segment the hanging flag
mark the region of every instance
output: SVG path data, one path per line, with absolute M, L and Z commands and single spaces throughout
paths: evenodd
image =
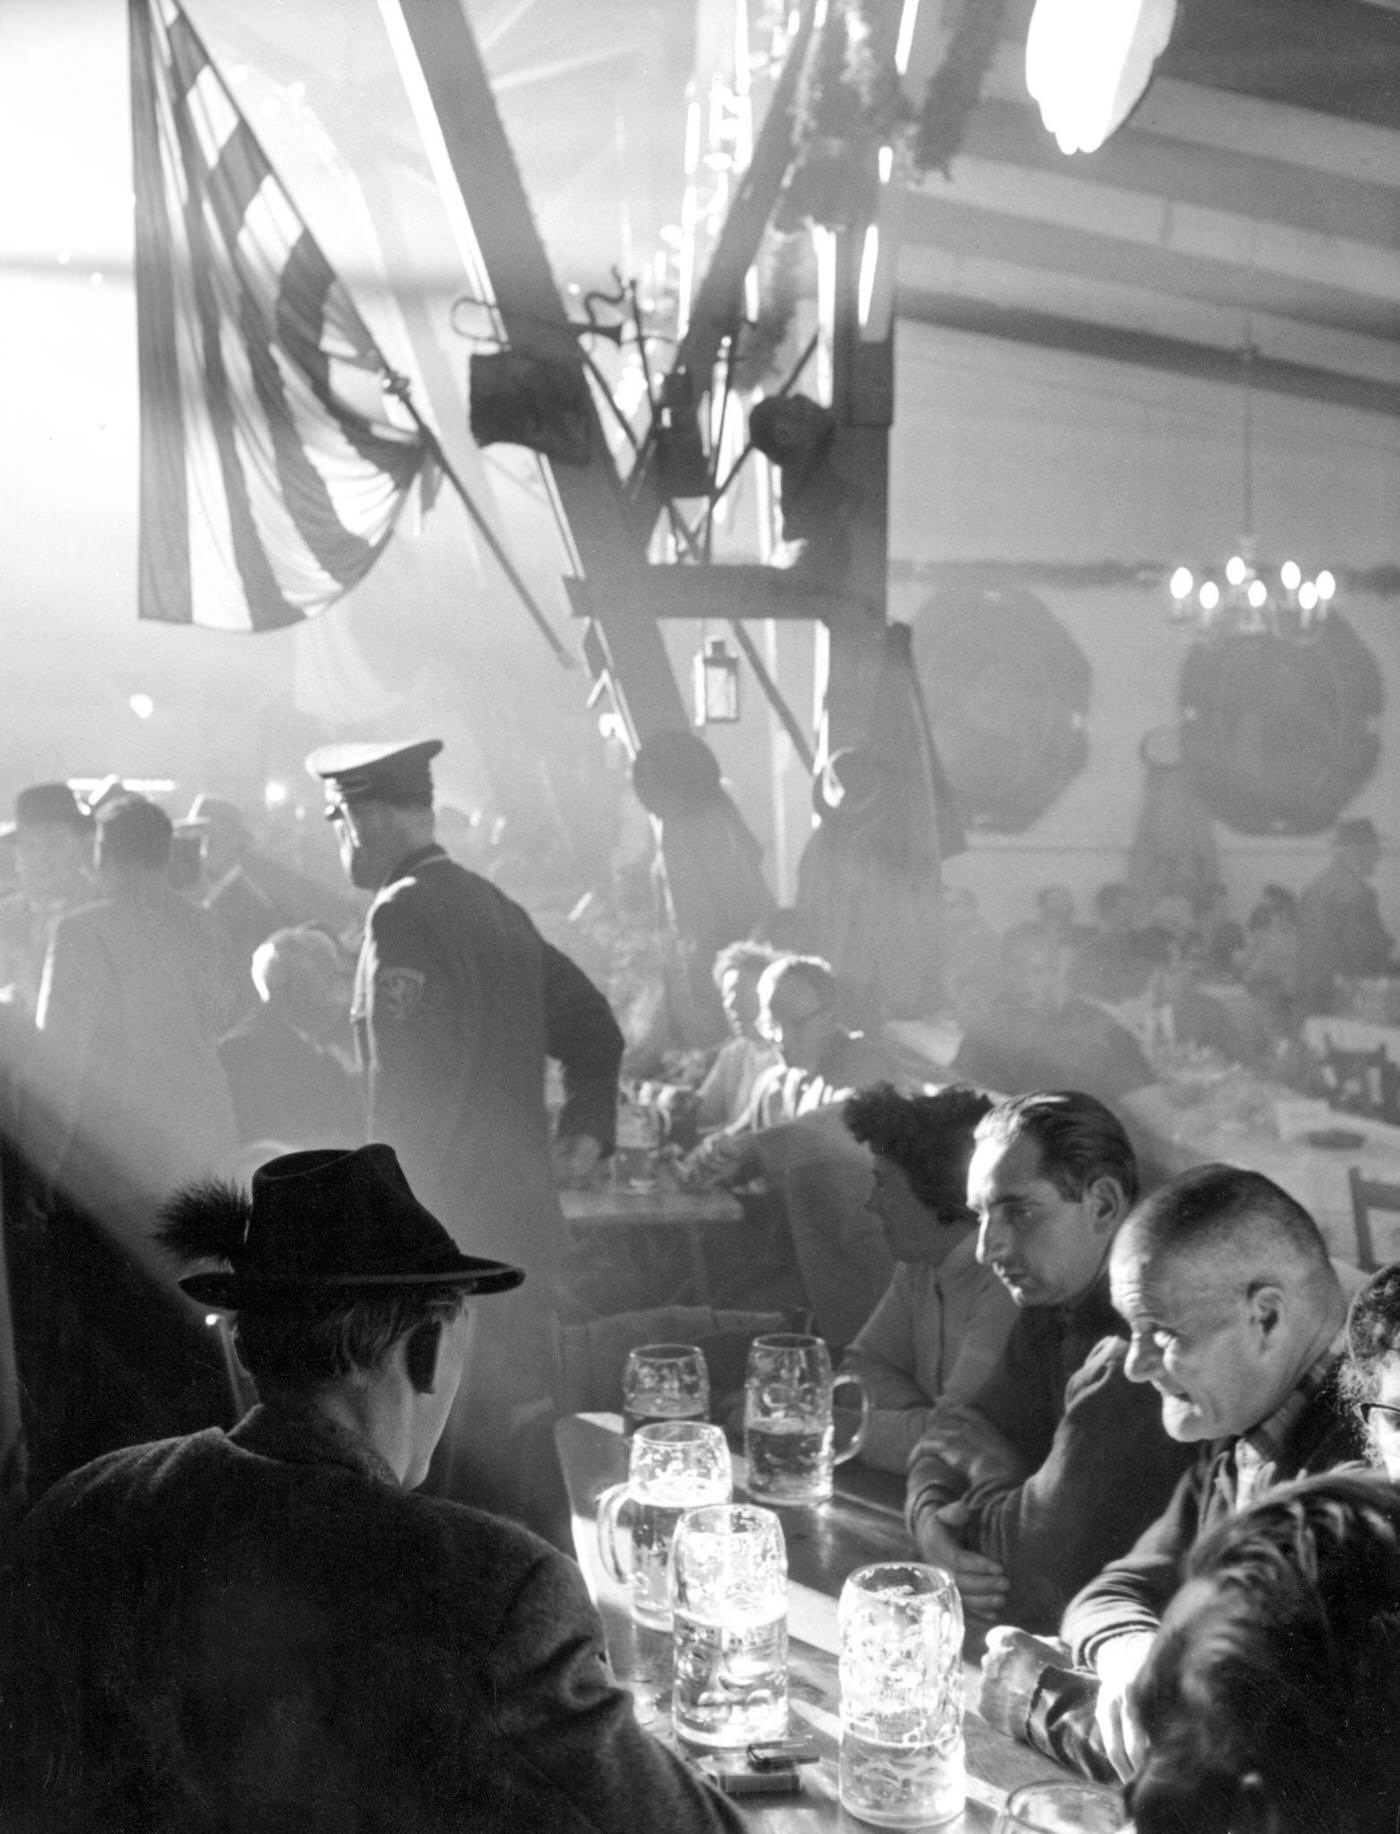
M 429 488 L 437 477 L 438 446 L 419 420 L 397 425 L 387 408 L 397 383 L 367 328 L 290 199 L 177 0 L 129 0 L 136 221 L 136 278 L 141 418 L 139 617 L 237 631 L 272 629 L 315 616 L 362 579 L 386 544 L 415 480 Z

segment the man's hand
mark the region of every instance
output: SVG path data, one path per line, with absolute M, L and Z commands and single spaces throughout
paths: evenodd
M 708 1189 L 742 1181 L 753 1175 L 752 1150 L 748 1137 L 718 1133 L 711 1135 L 684 1160 L 678 1168 L 680 1181 L 685 1188 Z
M 1100 1648 L 1093 1660 L 1100 1680 L 1096 1719 L 1105 1750 L 1120 1778 L 1126 1782 L 1134 1775 L 1146 1753 L 1146 1740 L 1128 1701 L 1128 1690 L 1143 1664 L 1154 1640 L 1153 1633 L 1140 1631 L 1114 1638 Z
M 922 1445 L 936 1452 L 950 1466 L 963 1474 L 970 1486 L 988 1481 L 1019 1482 L 1027 1475 L 1024 1458 L 1001 1431 L 976 1410 L 944 1405 L 939 1407 L 925 1432 Z
M 554 1141 L 551 1148 L 551 1157 L 556 1184 L 562 1188 L 579 1189 L 586 1187 L 591 1181 L 601 1159 L 601 1147 L 599 1141 L 588 1135 L 563 1136 Z
M 914 1535 L 922 1559 L 949 1572 L 957 1585 L 967 1615 L 981 1620 L 994 1619 L 1004 1608 L 1009 1588 L 1003 1568 L 993 1559 L 963 1546 L 960 1534 L 968 1519 L 967 1507 L 959 1501 L 938 1508 L 921 1511 L 914 1523 Z
M 1017 1628 L 999 1624 L 988 1631 L 981 1666 L 980 1714 L 989 1724 L 1013 1737 L 1024 1738 L 1030 1707 L 1043 1670 L 1047 1667 L 1066 1668 L 1070 1658 L 1064 1645 L 1046 1641 Z

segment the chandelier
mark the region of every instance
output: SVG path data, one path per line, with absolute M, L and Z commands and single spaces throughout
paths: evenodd
M 1296 642 L 1314 641 L 1321 634 L 1338 588 L 1334 573 L 1324 568 L 1309 578 L 1294 559 L 1275 563 L 1258 560 L 1253 530 L 1253 478 L 1252 367 L 1257 351 L 1247 344 L 1241 354 L 1243 405 L 1243 529 L 1236 550 L 1222 566 L 1191 567 L 1179 564 L 1170 576 L 1171 622 L 1186 627 L 1198 638 L 1263 635 Z

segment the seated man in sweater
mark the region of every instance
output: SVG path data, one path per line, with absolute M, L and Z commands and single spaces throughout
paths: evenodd
M 968 1177 L 968 1203 L 980 1220 L 977 1257 L 996 1272 L 1021 1310 L 999 1365 L 970 1403 L 940 1407 L 910 1462 L 907 1515 L 922 1558 L 953 1571 L 969 1616 L 1052 1629 L 1069 1598 L 1115 1554 L 1125 1551 L 1168 1500 L 1187 1457 L 1162 1431 L 1156 1401 L 1129 1382 L 1123 1369 L 1126 1350 L 1108 1295 L 1108 1258 L 1114 1238 L 1138 1191 L 1133 1151 L 1118 1119 L 1091 1095 L 1062 1091 L 1024 1094 L 996 1107 L 979 1122 Z
M 1132 1334 L 1125 1369 L 1130 1381 L 1156 1392 L 1166 1433 L 1195 1453 L 1167 1506 L 1130 1549 L 1085 1586 L 1066 1611 L 1061 1633 L 1078 1670 L 1067 1676 L 1040 1652 L 999 1637 L 988 1659 L 988 1677 L 1005 1710 L 998 1723 L 1090 1774 L 1132 1776 L 1145 1746 L 1130 1692 L 1199 1537 L 1275 1484 L 1358 1460 L 1364 1453 L 1360 1427 L 1338 1384 L 1346 1309 L 1344 1295 L 1314 1221 L 1285 1191 L 1257 1172 L 1215 1164 L 1195 1167 L 1152 1193 L 1132 1214 L 1114 1245 L 1110 1271 L 1114 1306 Z M 1027 1716 L 1018 1724 L 1016 1699 L 1026 1703 Z
M 949 1403 L 973 1396 L 997 1364 L 1017 1311 L 1003 1284 L 976 1259 L 977 1222 L 966 1203 L 966 1178 L 976 1123 L 992 1105 L 989 1097 L 956 1085 L 930 1095 L 906 1096 L 885 1082 L 849 1098 L 844 1109 L 845 1128 L 871 1151 L 873 1162 L 867 1210 L 878 1219 L 895 1266 L 889 1286 L 848 1350 L 843 1368 L 864 1378 L 873 1405 L 861 1459 L 874 1468 L 903 1473 L 940 1397 Z
M 1199 1449 L 1166 1509 L 1130 1551 L 1085 1587 L 1067 1612 L 1062 1634 L 1100 1677 L 1097 1719 L 1107 1753 L 1121 1776 L 1131 1775 L 1143 1746 L 1127 1696 L 1197 1536 L 1277 1482 L 1330 1469 L 1365 1455 L 1355 1418 L 1342 1399 L 1336 1378 L 1344 1346 L 1345 1298 L 1314 1220 L 1293 1198 L 1261 1174 L 1221 1164 L 1194 1167 L 1144 1200 L 1115 1246 L 1111 1271 L 1114 1306 L 1132 1333 L 1126 1374 L 1157 1391 L 1167 1434 Z
M 776 1047 L 776 1061 L 757 1075 L 745 1113 L 727 1127 L 712 1132 L 681 1166 L 684 1182 L 703 1187 L 744 1183 L 761 1170 L 756 1137 L 835 1103 L 853 1091 L 889 1077 L 894 1067 L 891 1053 L 875 1039 L 843 1027 L 837 1015 L 837 980 L 829 964 L 817 957 L 781 956 L 763 971 L 757 984 L 760 1032 Z
M 0 1822 L 10 1834 L 128 1829 L 159 1834 L 268 1834 L 272 1830 L 390 1829 L 510 1834 L 529 1829 L 739 1834 L 743 1824 L 722 1798 L 638 1726 L 629 1697 L 610 1678 L 599 1622 L 575 1565 L 520 1526 L 438 1497 L 417 1494 L 461 1383 L 471 1340 L 465 1300 L 518 1286 L 518 1269 L 461 1254 L 443 1225 L 416 1201 L 388 1145 L 284 1154 L 254 1173 L 250 1197 L 230 1184 L 197 1185 L 172 1204 L 164 1241 L 182 1259 L 224 1264 L 181 1283 L 198 1303 L 237 1312 L 237 1344 L 262 1400 L 237 1427 L 118 1450 L 64 1478 L 44 1495 L 13 1537 L 0 1587 Z

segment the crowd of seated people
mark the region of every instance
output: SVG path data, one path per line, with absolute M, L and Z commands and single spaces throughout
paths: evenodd
M 1292 1659 L 1300 1624 L 1357 1652 L 1359 1672 L 1390 1688 L 1396 1562 L 1376 1551 L 1355 1607 L 1343 1603 L 1346 1564 L 1392 1544 L 1399 1506 L 1381 1479 L 1331 1476 L 1366 1460 L 1400 1482 L 1400 1269 L 1383 1270 L 1352 1305 L 1311 1216 L 1260 1174 L 1212 1164 L 1157 1182 L 1133 1150 L 1134 1103 L 1154 1086 L 1161 1033 L 1259 1062 L 1300 1015 L 1296 903 L 1271 886 L 1244 928 L 1232 927 L 1220 902 L 1139 915 L 1124 887 L 1105 886 L 1086 925 L 1063 887 L 1048 886 L 997 946 L 997 985 L 967 969 L 958 1050 L 937 1077 L 917 1077 L 885 1038 L 846 1027 L 830 965 L 767 941 L 737 941 L 716 956 L 712 977 L 731 1030 L 672 1109 L 696 1137 L 679 1169 L 686 1183 L 737 1187 L 782 1265 L 775 1316 L 804 1309 L 874 1398 L 865 1462 L 903 1477 L 909 1549 L 951 1573 L 985 1646 L 983 1709 L 993 1722 L 1093 1780 L 1129 1782 L 1139 1834 L 1191 1828 L 1302 1830 L 1310 1802 L 1273 1723 L 1251 1725 L 1240 1673 Z M 250 1146 L 350 1148 L 359 1144 L 356 1085 L 346 1046 L 349 958 L 336 917 L 305 912 L 257 862 L 246 825 L 206 798 L 186 829 L 226 847 L 184 891 L 170 883 L 176 827 L 156 803 L 117 793 L 94 812 L 51 784 L 20 797 L 13 842 L 19 884 L 0 907 L 8 1139 L 18 1144 L 36 1206 L 55 1184 L 110 1211 L 150 1205 L 142 1176 L 172 1183 Z M 1377 1740 L 1357 1732 L 1342 1743 L 1356 1776 L 1347 1834 L 1391 1825 L 1400 1793 Z M 160 1079 L 163 1124 L 190 1161 L 153 1168 L 127 1102 Z M 1324 1676 L 1326 1725 L 1344 1725 L 1357 1697 L 1345 1662 Z M 1256 1034 L 1206 990 L 1233 974 L 1262 1017 Z M 745 1302 L 761 1303 L 751 1234 L 732 1265 Z M 53 1278 L 53 1264 L 19 1255 L 16 1303 Z M 92 1428 L 117 1444 L 152 1423 L 125 1419 Z M 1320 1733 L 1305 1770 L 1337 1776 Z M 965 962 L 990 960 L 982 931 Z

